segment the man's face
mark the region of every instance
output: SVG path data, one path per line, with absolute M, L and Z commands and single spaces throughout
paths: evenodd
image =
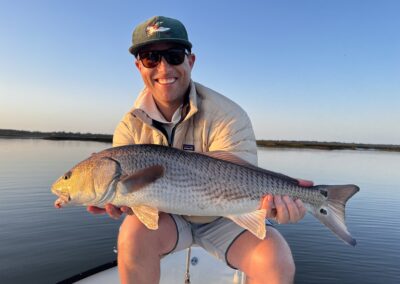
M 139 71 L 146 86 L 152 94 L 158 106 L 176 108 L 183 102 L 183 98 L 189 86 L 191 77 L 191 71 L 194 65 L 195 57 L 193 54 L 188 54 L 181 65 L 172 65 L 167 62 L 163 56 L 161 60 L 157 66 L 153 68 L 148 68 L 144 66 L 140 60 L 136 60 L 135 64 Z M 157 43 L 145 47 L 140 51 L 162 51 L 179 47 L 175 44 L 171 43 Z

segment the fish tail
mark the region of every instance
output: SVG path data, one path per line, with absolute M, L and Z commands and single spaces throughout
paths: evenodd
M 326 198 L 322 205 L 318 207 L 312 207 L 311 213 L 321 222 L 325 225 L 335 234 L 341 239 L 348 244 L 354 246 L 356 245 L 356 241 L 349 232 L 345 223 L 345 207 L 346 203 L 353 195 L 359 191 L 359 187 L 355 185 L 319 185 L 314 188 L 319 190 L 320 194 L 324 195 Z

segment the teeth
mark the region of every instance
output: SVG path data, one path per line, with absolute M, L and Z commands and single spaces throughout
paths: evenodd
M 158 82 L 161 84 L 170 84 L 175 82 L 176 80 L 176 78 L 163 78 L 161 79 L 162 78 L 158 79 Z

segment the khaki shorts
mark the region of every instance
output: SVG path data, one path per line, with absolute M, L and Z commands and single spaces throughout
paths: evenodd
M 227 260 L 227 253 L 230 247 L 239 236 L 248 230 L 241 227 L 229 219 L 221 217 L 209 223 L 201 224 L 189 222 L 179 215 L 170 214 L 174 221 L 177 229 L 177 241 L 174 248 L 170 253 L 176 252 L 188 248 L 193 245 L 198 245 L 214 256 L 223 261 L 229 266 L 234 269 L 237 269 L 230 265 Z M 272 226 L 272 224 L 266 219 L 266 226 Z

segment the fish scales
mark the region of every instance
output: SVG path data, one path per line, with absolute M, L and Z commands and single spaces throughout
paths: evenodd
M 232 163 L 225 162 L 201 155 L 182 154 L 176 156 L 171 150 L 161 154 L 152 147 L 143 147 L 127 155 L 123 148 L 122 154 L 114 156 L 121 164 L 122 168 L 126 174 L 132 173 L 136 169 L 144 168 L 153 164 L 163 164 L 166 168 L 164 179 L 156 182 L 147 189 L 140 198 L 141 202 L 163 208 L 167 212 L 179 210 L 185 211 L 190 207 L 194 215 L 211 216 L 221 214 L 221 210 L 232 208 L 237 208 L 236 213 L 240 213 L 250 210 L 255 210 L 259 205 L 261 197 L 269 193 L 276 195 L 287 195 L 302 199 L 307 203 L 311 196 L 313 200 L 318 200 L 318 195 L 314 190 L 305 190 L 288 182 L 250 168 L 245 168 Z M 119 197 L 124 197 L 117 196 L 114 203 L 119 204 Z M 133 156 L 141 158 L 129 159 L 125 158 Z M 190 167 L 192 163 L 196 167 Z M 213 203 L 216 207 L 210 207 Z M 322 202 L 322 197 L 318 201 Z
M 222 155 L 218 153 L 200 154 L 157 145 L 131 145 L 107 149 L 90 157 L 77 165 L 53 184 L 52 191 L 61 197 L 56 201 L 56 208 L 68 204 L 76 204 L 104 206 L 107 202 L 119 206 L 130 206 L 145 225 L 155 229 L 157 220 L 149 220 L 158 216 L 158 211 L 183 215 L 206 216 L 225 216 L 262 238 L 263 236 L 259 229 L 252 227 L 254 222 L 247 223 L 247 219 L 256 219 L 259 227 L 264 226 L 259 210 L 261 198 L 267 194 L 288 196 L 301 199 L 310 213 L 312 214 L 348 244 L 355 245 L 355 241 L 347 230 L 344 220 L 344 208 L 346 201 L 360 189 L 354 185 L 320 185 L 306 188 L 298 185 L 298 180 L 247 164 L 239 159 Z

